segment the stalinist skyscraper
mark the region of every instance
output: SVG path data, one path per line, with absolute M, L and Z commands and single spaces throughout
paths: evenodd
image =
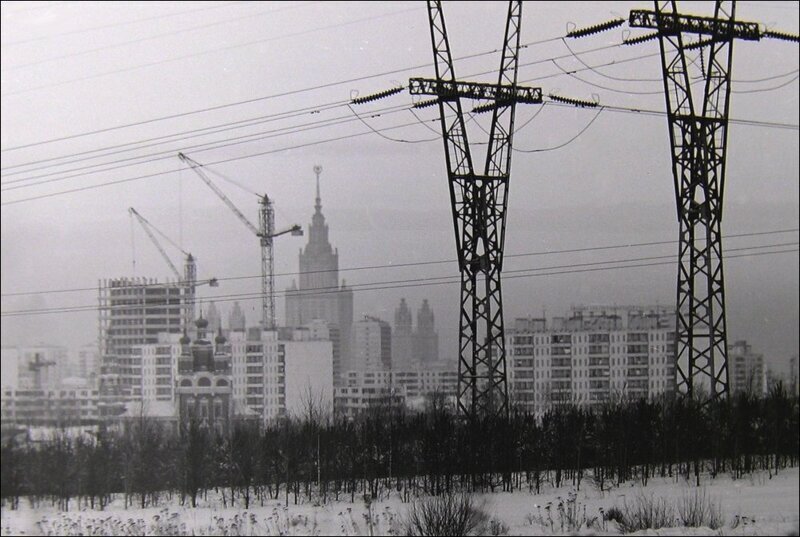
M 318 319 L 328 322 L 334 332 L 338 330 L 338 335 L 340 342 L 340 357 L 334 357 L 334 376 L 345 368 L 350 357 L 351 335 L 353 320 L 353 294 L 351 289 L 347 288 L 344 281 L 339 286 L 338 271 L 338 250 L 332 248 L 328 236 L 328 226 L 322 213 L 319 177 L 322 170 L 321 166 L 315 166 L 316 182 L 315 210 L 308 232 L 308 242 L 299 255 L 299 288 L 294 281 L 286 293 L 286 326 L 300 327 Z

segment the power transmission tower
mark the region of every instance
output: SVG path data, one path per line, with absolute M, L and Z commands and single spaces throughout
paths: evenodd
M 679 14 L 675 1 L 655 1 L 655 11 L 636 10 L 630 11 L 629 26 L 657 29 L 654 34 L 629 41 L 638 43 L 655 37 L 659 40 L 670 137 L 673 174 L 679 224 L 679 265 L 677 291 L 676 364 L 678 390 L 688 395 L 695 394 L 701 384 L 708 383 L 709 399 L 724 397 L 729 393 L 723 252 L 721 232 L 730 96 L 733 39 L 758 40 L 763 36 L 795 41 L 796 37 L 776 32 L 760 31 L 758 24 L 735 20 L 735 1 L 716 1 L 713 18 Z
M 427 2 L 436 75 L 435 79 L 411 78 L 408 84 L 411 95 L 435 95 L 439 108 L 461 280 L 458 407 L 460 412 L 472 420 L 483 415 L 507 416 L 509 411 L 507 387 L 501 280 L 515 107 L 516 103 L 542 103 L 542 89 L 517 86 L 517 75 L 522 1 L 511 1 L 509 5 L 501 63 L 497 84 L 456 81 L 440 0 Z M 484 174 L 475 173 L 460 97 L 490 101 L 483 109 L 493 112 Z

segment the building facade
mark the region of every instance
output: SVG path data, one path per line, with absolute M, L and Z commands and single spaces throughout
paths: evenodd
M 400 370 L 380 370 L 368 371 L 360 370 L 348 371 L 343 374 L 341 385 L 335 388 L 334 408 L 338 416 L 353 416 L 377 406 L 393 405 L 397 407 L 403 406 L 412 410 L 423 410 L 431 397 L 438 397 L 451 403 L 456 401 L 458 386 L 458 374 L 457 369 L 441 366 Z
M 550 405 L 565 402 L 593 405 L 600 404 L 614 397 L 638 398 L 674 392 L 676 384 L 675 351 L 675 314 L 666 308 L 656 307 L 581 307 L 573 308 L 569 316 L 553 318 L 550 324 L 543 318 L 519 318 L 506 335 L 509 398 L 513 407 L 532 412 L 541 412 Z
M 181 423 L 186 424 L 194 420 L 204 427 L 214 430 L 217 434 L 226 435 L 230 430 L 235 413 L 233 395 L 233 382 L 230 347 L 225 337 L 220 334 L 215 337 L 213 345 L 207 333 L 208 321 L 202 317 L 196 321 L 197 335 L 193 343 L 186 334 L 180 339 L 181 351 L 177 361 L 177 375 L 175 381 L 175 401 Z
M 417 312 L 417 324 L 415 329 L 413 325 L 411 312 L 404 297 L 395 312 L 394 326 L 392 333 L 392 369 L 409 369 L 437 364 L 439 358 L 438 353 L 438 335 L 435 330 L 434 321 L 434 316 L 426 298 Z
M 354 324 L 353 335 L 353 358 L 350 364 L 350 370 L 375 371 L 392 369 L 392 334 L 391 327 L 386 321 L 366 315 Z
M 193 302 L 193 291 L 181 282 L 158 283 L 157 279 L 121 278 L 101 281 L 99 292 L 100 313 L 99 318 L 100 351 L 104 364 L 116 359 L 120 387 L 125 397 L 131 400 L 141 400 L 143 391 L 141 346 L 158 342 L 159 334 L 164 333 L 180 334 L 188 324 L 192 314 L 190 306 Z
M 230 357 L 231 397 L 240 414 L 244 412 L 257 416 L 265 423 L 289 414 L 301 415 L 311 401 L 328 412 L 332 409 L 333 387 L 333 342 L 327 338 L 328 332 L 321 323 L 312 323 L 309 327 L 271 332 L 255 326 L 246 331 L 218 330 L 215 339 L 215 353 L 222 351 Z M 157 409 L 161 403 L 170 403 L 179 399 L 181 376 L 179 366 L 188 349 L 175 334 L 162 334 L 159 343 L 140 346 L 136 351 L 143 361 L 143 402 Z M 206 335 L 205 328 L 202 337 L 198 331 L 195 340 L 208 342 L 211 334 Z
M 340 343 L 334 376 L 338 376 L 351 356 L 351 343 L 353 319 L 353 294 L 344 281 L 339 286 L 338 267 L 338 250 L 333 249 L 329 241 L 329 230 L 321 210 L 322 206 L 319 190 L 319 177 L 317 177 L 317 192 L 314 213 L 308 231 L 308 242 L 299 255 L 299 286 L 295 281 L 286 292 L 286 326 L 291 327 L 302 327 L 316 320 L 323 320 L 338 327 Z
M 435 324 L 434 313 L 430 307 L 427 299 L 424 299 L 422 304 L 417 312 L 417 327 L 414 333 L 414 354 L 420 365 L 425 366 L 437 363 L 439 359 L 439 355 L 438 334 L 435 329 Z
M 99 418 L 98 391 L 85 383 L 76 383 L 61 386 L 57 388 L 25 388 L 15 389 L 8 387 L 2 389 L 2 400 L 0 404 L 2 411 L 1 417 L 3 426 L 16 425 L 27 427 L 39 427 L 62 428 L 76 426 L 97 425 Z
M 744 340 L 738 340 L 728 346 L 729 388 L 732 395 L 743 393 L 760 396 L 766 392 L 766 372 L 763 354 L 753 352 L 751 345 Z
M 399 306 L 396 308 L 394 316 L 394 323 L 391 335 L 391 346 L 392 368 L 410 368 L 416 361 L 414 343 L 414 338 L 412 318 L 412 314 L 406 303 L 405 298 L 402 298 Z

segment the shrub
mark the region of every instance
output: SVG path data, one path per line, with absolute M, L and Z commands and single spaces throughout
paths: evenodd
M 409 508 L 405 524 L 405 534 L 411 536 L 428 536 L 481 535 L 486 534 L 489 517 L 482 505 L 478 505 L 472 495 L 468 494 L 445 493 L 439 496 L 427 498 L 413 502 Z
M 607 510 L 605 511 L 603 516 L 605 521 L 614 521 L 621 525 L 624 520 L 624 514 L 621 509 L 616 506 L 612 506 Z
M 496 537 L 507 534 L 509 530 L 508 526 L 501 521 L 497 519 L 491 519 L 489 523 L 489 529 L 488 531 L 489 535 Z
M 627 533 L 647 529 L 657 529 L 665 527 L 673 527 L 675 524 L 674 507 L 663 498 L 656 498 L 651 494 L 650 496 L 640 493 L 630 505 L 626 500 L 622 512 L 622 519 L 619 523 L 623 532 Z
M 707 494 L 705 487 L 685 492 L 678 503 L 678 514 L 681 525 L 691 527 L 708 527 L 712 529 L 717 529 L 723 526 L 723 518 L 721 512 L 721 507 L 718 500 L 715 504 Z

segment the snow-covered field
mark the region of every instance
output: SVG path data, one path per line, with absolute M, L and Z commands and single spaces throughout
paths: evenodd
M 394 493 L 388 498 L 371 504 L 372 524 L 369 523 L 368 508 L 364 503 L 332 502 L 318 507 L 310 503 L 293 505 L 291 495 L 288 507 L 284 507 L 283 499 L 249 509 L 224 507 L 209 494 L 208 501 L 195 509 L 175 504 L 165 508 L 124 509 L 119 499 L 103 512 L 89 510 L 60 513 L 54 508 L 31 509 L 23 501 L 19 511 L 3 509 L 0 524 L 3 535 L 325 535 L 404 535 L 403 524 L 409 506 Z M 628 485 L 601 493 L 584 479 L 579 492 L 570 486 L 544 489 L 538 496 L 524 491 L 476 495 L 493 522 L 485 531 L 516 535 L 568 534 L 601 535 L 622 533 L 614 521 L 602 522 L 601 511 L 635 502 L 638 496 L 663 498 L 675 506 L 687 495 L 697 492 L 693 486 L 683 481 L 651 479 L 647 487 Z M 786 470 L 770 479 L 766 473 L 757 473 L 739 480 L 721 476 L 715 479 L 704 478 L 702 486 L 708 498 L 721 507 L 723 525 L 720 529 L 675 527 L 639 531 L 637 535 L 797 535 L 800 518 L 800 477 L 798 468 Z M 557 508 L 562 501 L 563 511 Z

